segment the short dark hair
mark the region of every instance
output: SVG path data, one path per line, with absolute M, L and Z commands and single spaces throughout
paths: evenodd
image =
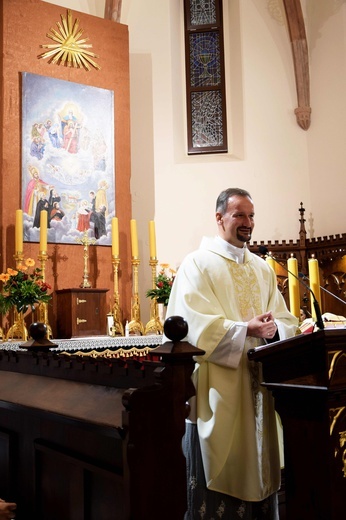
M 216 212 L 223 214 L 227 211 L 228 201 L 229 197 L 235 196 L 248 197 L 249 199 L 253 199 L 252 198 L 249 192 L 243 189 L 237 188 L 229 188 L 221 192 L 217 199 L 216 206 Z

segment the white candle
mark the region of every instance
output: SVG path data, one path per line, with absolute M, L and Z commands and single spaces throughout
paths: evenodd
M 133 258 L 137 258 L 139 257 L 138 250 L 138 242 L 137 229 L 137 225 L 136 220 L 132 219 L 131 219 L 130 223 L 131 239 L 132 256 Z
M 156 259 L 156 237 L 155 226 L 155 222 L 151 220 L 150 222 L 149 220 L 149 240 L 150 258 L 152 259 Z
M 16 253 L 20 252 L 21 254 L 23 251 L 23 211 L 19 208 L 16 212 L 15 234 L 15 243 Z
M 298 275 L 298 266 L 297 259 L 292 256 L 287 260 L 287 267 L 289 272 L 288 275 L 289 292 L 290 312 L 299 319 L 300 316 L 300 297 Z
M 275 272 L 276 272 L 275 263 L 274 259 L 269 256 L 266 256 L 266 262 L 271 266 L 274 271 Z
M 46 210 L 41 210 L 40 215 L 40 251 L 42 252 L 46 252 L 47 250 L 47 236 L 48 218 L 48 214 Z
M 319 272 L 319 268 L 317 259 L 312 258 L 308 260 L 309 279 L 310 287 L 319 305 L 322 314 L 321 301 L 320 283 Z M 316 312 L 315 314 L 314 299 L 312 294 L 310 298 L 311 300 L 311 312 L 313 320 L 317 319 Z
M 112 221 L 112 255 L 116 257 L 120 256 L 119 255 L 119 239 L 118 222 L 118 218 L 113 216 Z

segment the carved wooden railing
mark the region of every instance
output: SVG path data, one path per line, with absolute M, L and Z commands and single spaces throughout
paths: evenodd
M 308 260 L 313 257 L 318 260 L 321 286 L 326 291 L 321 291 L 321 301 L 322 312 L 330 312 L 341 316 L 346 316 L 346 304 L 342 303 L 339 299 L 346 301 L 346 233 L 309 239 L 306 238 L 306 234 L 303 203 L 301 203 L 299 211 L 300 215 L 300 224 L 299 237 L 296 241 L 292 240 L 260 242 L 255 241 L 248 247 L 252 252 L 261 256 L 260 246 L 265 246 L 268 250 L 284 267 L 276 266 L 278 286 L 284 297 L 287 304 L 289 304 L 288 275 L 286 268 L 287 260 L 293 255 L 297 259 L 299 272 L 308 277 Z M 309 293 L 302 284 L 300 287 L 301 307 L 310 314 L 310 298 Z M 336 298 L 329 294 L 334 294 Z

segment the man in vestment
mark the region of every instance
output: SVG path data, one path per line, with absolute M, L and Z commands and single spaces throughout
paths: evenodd
M 192 377 L 197 395 L 190 401 L 191 413 L 186 425 L 184 444 L 188 475 L 188 510 L 184 520 L 209 520 L 217 518 L 251 520 L 278 520 L 277 492 L 280 487 L 280 463 L 275 409 L 272 395 L 261 384 L 261 365 L 248 359 L 247 351 L 266 342 L 293 336 L 299 322 L 287 309 L 285 302 L 277 287 L 276 275 L 266 261 L 250 252 L 245 244 L 250 241 L 254 223 L 254 206 L 249 192 L 236 188 L 231 188 L 218 195 L 216 209 L 217 237 L 203 238 L 200 248 L 186 257 L 179 268 L 172 288 L 166 316 L 179 315 L 187 321 L 189 329 L 186 340 L 206 352 L 203 356 L 195 356 L 196 366 Z

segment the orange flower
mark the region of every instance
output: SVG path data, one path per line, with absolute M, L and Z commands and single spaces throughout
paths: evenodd
M 5 282 L 5 283 L 9 280 L 10 276 L 9 274 L 5 273 L 1 273 L 0 276 L 0 281 Z
M 34 259 L 30 258 L 27 258 L 25 261 L 25 265 L 29 267 L 33 267 L 35 264 L 35 263 Z
M 10 276 L 16 276 L 18 273 L 18 271 L 11 268 L 7 268 L 7 274 Z
M 22 272 L 27 270 L 28 269 L 25 265 L 21 264 L 17 265 L 17 267 L 18 271 L 22 271 Z

